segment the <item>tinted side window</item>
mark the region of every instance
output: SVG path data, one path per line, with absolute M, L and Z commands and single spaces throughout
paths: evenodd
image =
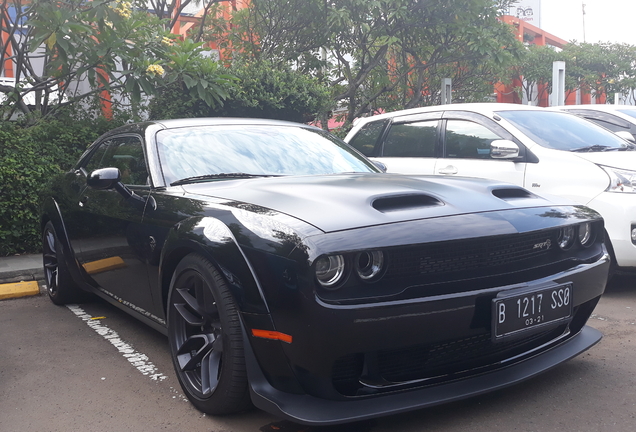
M 130 185 L 148 185 L 148 173 L 146 167 L 142 144 L 139 138 L 134 136 L 126 136 L 113 138 L 102 143 L 87 163 L 86 170 L 89 173 L 96 169 L 110 167 L 115 167 L 120 169 L 122 183 Z
M 374 149 L 379 137 L 383 130 L 386 124 L 386 120 L 382 121 L 370 122 L 363 126 L 354 137 L 350 140 L 349 144 L 366 156 L 374 156 Z
M 587 110 L 569 110 L 567 111 L 576 114 L 586 119 L 602 126 L 610 130 L 615 132 L 624 130 L 629 131 L 631 126 L 631 124 L 621 118 L 609 113 L 601 112 L 591 112 Z
M 595 118 L 585 117 L 586 119 L 591 121 L 614 132 L 623 131 L 627 131 L 629 132 L 630 127 L 624 127 L 613 122 L 610 122 Z
M 502 138 L 484 126 L 473 122 L 460 120 L 448 120 L 446 128 L 446 157 L 451 158 L 486 159 L 490 159 L 490 146 L 491 142 Z
M 392 125 L 385 140 L 384 145 L 383 156 L 388 157 L 435 157 L 436 152 L 437 132 L 438 120 L 433 120 L 413 123 L 399 124 Z
M 85 170 L 89 173 L 93 171 L 102 167 L 102 161 L 106 152 L 107 152 L 113 140 L 108 140 L 99 144 L 98 148 L 93 152 L 89 159 L 84 166 Z

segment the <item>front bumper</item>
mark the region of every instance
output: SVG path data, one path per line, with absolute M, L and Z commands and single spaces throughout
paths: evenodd
M 393 393 L 370 399 L 339 401 L 327 400 L 307 395 L 298 395 L 281 392 L 270 386 L 259 367 L 251 349 L 247 346 L 245 352 L 252 400 L 255 406 L 268 412 L 298 423 L 310 425 L 330 425 L 358 421 L 425 408 L 475 396 L 519 383 L 546 371 L 580 354 L 600 341 L 602 333 L 586 325 L 577 335 L 550 349 L 525 361 L 487 373 L 437 386 L 427 387 L 406 392 Z

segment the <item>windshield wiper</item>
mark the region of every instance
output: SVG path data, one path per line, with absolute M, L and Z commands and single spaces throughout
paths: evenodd
M 591 146 L 583 147 L 570 150 L 572 152 L 594 152 L 601 151 L 599 152 L 608 151 L 616 151 L 620 149 L 621 148 L 616 147 L 612 147 L 603 145 L 593 145 Z
M 207 180 L 228 179 L 242 179 L 247 178 L 268 177 L 272 177 L 275 175 L 257 174 L 239 173 L 226 173 L 210 174 L 190 177 L 178 180 L 169 184 L 172 186 L 202 182 Z

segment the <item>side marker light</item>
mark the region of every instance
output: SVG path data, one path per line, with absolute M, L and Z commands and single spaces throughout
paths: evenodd
M 282 333 L 274 331 L 254 329 L 252 329 L 252 336 L 256 337 L 274 340 L 279 340 L 288 343 L 292 344 L 292 336 Z

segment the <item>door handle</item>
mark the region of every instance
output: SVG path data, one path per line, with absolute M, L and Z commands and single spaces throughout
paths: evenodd
M 446 175 L 451 175 L 459 173 L 457 167 L 450 165 L 447 166 L 447 167 L 439 169 L 438 172 L 439 174 Z

